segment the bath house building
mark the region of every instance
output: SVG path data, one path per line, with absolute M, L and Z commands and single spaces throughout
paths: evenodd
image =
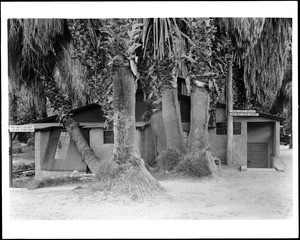
M 236 114 L 233 118 L 233 148 L 232 162 L 233 166 L 244 169 L 251 168 L 274 168 L 278 170 L 284 169 L 280 163 L 279 146 L 280 148 L 280 122 L 285 119 L 261 112 L 252 111 L 247 115 L 240 115 L 236 110 Z M 35 130 L 35 178 L 40 179 L 51 176 L 59 176 L 75 170 L 82 172 L 88 172 L 87 167 L 65 129 L 57 122 L 57 116 L 52 116 L 33 123 Z M 96 104 L 90 104 L 73 110 L 72 111 L 74 119 L 78 122 L 83 134 L 91 148 L 100 159 L 108 158 L 112 155 L 114 140 L 113 130 L 105 127 L 105 120 L 100 105 Z M 136 149 L 144 160 L 149 163 L 154 161 L 158 154 L 155 143 L 155 139 L 149 122 L 147 123 L 141 118 L 143 114 L 147 109 L 143 99 L 143 92 L 137 92 L 136 97 Z M 222 164 L 226 164 L 227 136 L 227 125 L 226 104 L 219 103 L 213 115 L 212 113 L 209 123 L 209 143 L 214 154 L 221 160 Z M 181 115 L 184 134 L 186 137 L 189 133 L 190 113 L 190 98 L 185 95 L 185 91 L 178 88 L 179 93 L 178 97 L 181 111 Z

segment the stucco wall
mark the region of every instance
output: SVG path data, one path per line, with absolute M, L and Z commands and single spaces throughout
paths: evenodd
M 136 152 L 146 161 L 153 161 L 155 158 L 155 149 L 154 142 L 152 134 L 150 127 L 146 127 L 143 129 L 136 129 L 135 148 Z M 90 130 L 90 145 L 93 150 L 94 151 L 96 156 L 100 159 L 107 159 L 111 157 L 113 153 L 113 148 L 114 144 L 104 144 L 103 139 L 103 130 L 99 128 L 95 128 Z
M 41 131 L 37 131 L 39 132 L 35 132 L 35 179 L 38 180 L 42 179 L 43 177 L 43 172 L 42 168 L 47 145 L 50 135 L 50 131 L 43 132 Z
M 73 171 L 47 171 L 42 169 L 44 158 L 46 151 L 47 146 L 50 135 L 50 131 L 39 131 L 35 133 L 35 179 L 40 180 L 43 178 L 63 176 L 66 176 Z M 135 147 L 138 154 L 146 161 L 155 159 L 155 148 L 153 140 L 151 137 L 150 127 L 146 127 L 145 129 L 136 129 Z M 98 128 L 90 129 L 89 139 L 90 145 L 94 152 L 96 156 L 100 159 L 108 159 L 112 156 L 113 152 L 113 148 L 114 144 L 104 144 L 103 133 L 103 129 Z M 78 170 L 77 168 L 73 170 Z
M 241 135 L 233 135 L 233 166 L 242 166 L 246 165 L 247 161 L 247 127 L 246 122 L 240 120 L 236 120 L 233 122 L 241 122 Z M 209 129 L 208 140 L 213 152 L 221 161 L 224 165 L 226 162 L 227 140 L 227 135 L 217 135 L 216 132 L 216 128 L 211 128 L 213 129 Z
M 233 135 L 233 162 L 234 166 L 247 166 L 247 142 L 268 142 L 268 156 L 269 166 L 272 167 L 272 163 L 270 157 L 273 151 L 273 146 L 278 150 L 274 150 L 275 155 L 279 151 L 279 145 L 277 144 L 273 144 L 273 139 L 278 138 L 278 137 L 272 135 L 278 131 L 279 131 L 279 122 L 276 123 L 276 128 L 274 125 L 274 121 L 266 118 L 260 117 L 245 117 L 247 116 L 240 117 L 234 116 L 233 119 L 234 122 L 241 122 L 241 135 Z M 216 156 L 220 158 L 223 163 L 226 163 L 227 136 L 228 135 L 216 135 L 216 128 L 211 128 L 213 129 L 209 129 L 209 143 L 212 149 Z M 216 122 L 226 122 L 227 118 L 225 113 L 226 109 L 224 108 L 216 108 Z M 258 124 L 258 128 L 254 127 L 254 132 L 250 131 L 250 135 L 248 138 L 248 130 L 247 123 L 261 123 L 261 125 Z M 259 127 L 263 125 L 264 127 Z
M 111 157 L 113 152 L 113 148 L 114 144 L 104 144 L 103 139 L 103 129 L 97 128 L 95 128 L 90 130 L 90 146 L 93 150 L 96 156 L 100 159 L 107 159 Z

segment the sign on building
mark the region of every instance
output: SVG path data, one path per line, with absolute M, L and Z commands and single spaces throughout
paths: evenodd
M 257 112 L 254 110 L 232 110 L 228 113 L 232 116 L 259 116 L 259 113 L 255 113 Z
M 9 125 L 9 131 L 12 132 L 34 132 L 34 126 L 32 125 Z

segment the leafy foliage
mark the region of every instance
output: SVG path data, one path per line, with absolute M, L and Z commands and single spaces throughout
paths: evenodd
M 87 88 L 87 92 L 92 102 L 97 102 L 102 105 L 104 111 L 107 112 L 112 110 L 112 89 L 111 68 L 112 61 L 114 56 L 120 54 L 125 55 L 130 60 L 131 68 L 135 76 L 138 78 L 138 74 L 135 61 L 135 50 L 140 46 L 139 42 L 139 38 L 141 30 L 140 28 L 141 24 L 137 20 L 131 19 L 68 19 L 68 27 L 71 33 L 72 38 L 74 42 L 74 53 L 73 57 L 79 60 L 86 70 L 85 75 L 85 79 Z
M 251 49 L 249 54 L 244 61 L 244 79 L 246 88 L 256 96 L 257 101 L 263 103 L 266 110 L 270 110 L 271 106 L 275 99 L 277 92 L 281 86 L 287 61 L 288 48 L 291 40 L 290 27 L 291 23 L 289 19 L 270 19 L 268 17 L 265 21 L 264 28 L 261 38 L 258 40 L 256 45 Z
M 38 106 L 43 96 L 47 96 L 53 106 L 53 108 L 63 115 L 67 114 L 71 107 L 70 100 L 67 95 L 63 95 L 59 89 L 53 78 L 54 68 L 59 68 L 61 60 L 63 57 L 63 51 L 70 38 L 66 26 L 65 21 L 61 19 L 8 19 L 8 27 L 9 71 L 9 75 L 13 89 L 18 91 L 18 87 L 23 86 L 29 91 L 31 91 Z M 44 107 L 46 101 L 45 99 L 42 106 Z
M 162 81 L 164 83 L 160 86 L 177 88 L 177 77 L 183 74 L 183 70 L 181 58 L 184 51 L 184 39 L 190 38 L 180 29 L 186 26 L 184 19 L 176 18 L 149 18 L 143 20 L 144 25 L 142 39 L 144 52 L 143 57 L 151 58 L 154 61 L 149 62 L 149 75 L 153 81 L 154 80 Z
M 222 96 L 222 88 L 225 88 L 227 72 L 227 55 L 228 55 L 231 43 L 230 39 L 217 31 L 217 29 L 214 25 L 213 19 L 205 18 L 201 18 L 199 19 L 188 19 L 187 22 L 189 23 L 190 29 L 189 35 L 191 36 L 192 41 L 189 43 L 187 56 L 183 56 L 188 60 L 187 65 L 189 70 L 188 73 L 188 78 L 192 86 L 197 87 L 204 85 L 199 82 L 204 83 L 210 89 L 211 104 L 211 108 L 214 108 L 217 102 Z
M 39 114 L 36 107 L 34 103 L 34 98 L 23 86 L 19 91 L 15 92 L 13 97 L 11 97 L 10 102 L 9 114 L 12 121 L 13 119 L 15 125 L 16 124 L 26 124 L 32 122 L 36 120 L 40 117 L 45 117 L 45 115 L 41 115 L 42 113 Z M 12 94 L 14 93 L 9 93 Z
M 248 55 L 250 50 L 256 45 L 258 40 L 261 36 L 265 22 L 265 18 L 215 18 L 215 22 L 221 32 L 223 32 L 230 37 L 232 41 L 233 61 L 241 65 L 244 58 Z
M 286 120 L 283 125 L 286 132 L 291 132 L 292 128 L 292 91 L 293 93 L 292 84 L 292 52 L 290 47 L 288 58 L 287 61 L 287 66 L 284 75 L 281 88 L 280 89 L 277 94 L 276 99 L 270 111 L 270 113 L 275 115 L 279 115 L 286 118 Z
M 288 47 L 291 40 L 291 19 L 281 18 L 220 18 L 222 19 L 216 19 L 217 26 L 232 39 L 232 50 L 234 57 L 234 62 L 244 69 L 244 74 L 243 78 L 246 91 L 246 98 L 252 100 L 247 103 L 259 106 L 265 111 L 269 111 L 271 106 L 282 83 L 283 75 L 285 70 Z

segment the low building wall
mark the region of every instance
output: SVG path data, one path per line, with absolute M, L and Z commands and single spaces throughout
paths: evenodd
M 241 124 L 241 135 L 233 135 L 233 160 L 232 165 L 238 167 L 247 165 L 247 123 L 240 120 Z M 220 159 L 223 164 L 226 164 L 227 139 L 227 135 L 217 135 L 216 132 L 216 128 L 209 129 L 208 136 L 209 145 L 211 148 L 214 154 Z
M 60 177 L 67 176 L 75 170 L 81 173 L 85 173 L 85 171 L 80 171 L 80 169 L 75 169 L 68 171 L 48 171 L 43 168 L 44 163 L 45 159 L 45 155 L 47 151 L 48 142 L 50 137 L 50 131 L 36 131 L 35 134 L 35 179 L 40 180 L 44 178 L 55 177 Z M 148 164 L 154 161 L 156 157 L 156 153 L 154 141 L 152 131 L 150 127 L 146 127 L 142 129 L 136 129 L 135 148 L 136 151 Z M 113 153 L 114 144 L 104 144 L 103 128 L 92 128 L 89 132 L 89 140 L 90 146 L 94 152 L 97 158 L 101 160 L 108 159 L 112 157 Z

